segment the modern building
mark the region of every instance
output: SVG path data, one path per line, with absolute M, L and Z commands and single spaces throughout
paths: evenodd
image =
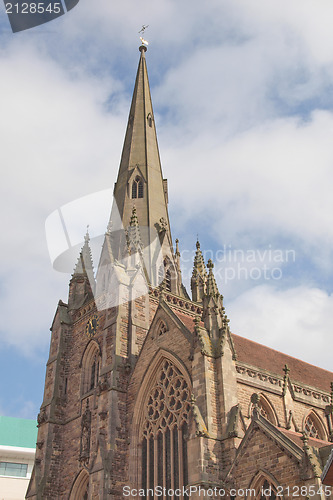
M 24 500 L 34 463 L 37 437 L 37 421 L 31 420 L 0 416 L 0 500 Z
M 215 281 L 213 261 L 204 262 L 200 244 L 196 243 L 190 298 L 182 282 L 179 242 L 173 246 L 168 214 L 168 187 L 162 173 L 146 64 L 146 47 L 141 45 L 139 63 L 119 170 L 114 192 L 114 202 L 95 277 L 88 234 L 69 285 L 68 301 L 59 301 L 53 322 L 43 401 L 38 418 L 38 434 L 35 464 L 26 499 L 73 499 L 168 498 L 244 498 L 273 499 L 277 496 L 324 498 L 321 488 L 321 474 L 332 447 L 333 434 L 331 373 L 231 333 L 222 296 Z

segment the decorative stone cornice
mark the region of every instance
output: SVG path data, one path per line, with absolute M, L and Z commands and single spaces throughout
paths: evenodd
M 188 313 L 192 313 L 202 315 L 202 306 L 197 303 L 174 294 L 170 292 L 163 291 L 165 301 L 174 307 L 176 307 L 183 312 Z M 161 292 L 159 288 L 150 288 L 149 291 L 150 296 L 159 299 Z
M 285 386 L 286 382 L 285 377 L 280 377 L 263 370 L 245 364 L 237 363 L 236 368 L 239 381 L 249 384 L 251 380 L 254 384 L 264 384 L 269 387 L 277 389 L 284 394 Z M 290 382 L 292 390 L 293 400 L 306 402 L 310 404 L 316 403 L 320 406 L 330 403 L 330 394 L 298 383 L 293 383 L 290 379 L 288 373 L 288 379 Z

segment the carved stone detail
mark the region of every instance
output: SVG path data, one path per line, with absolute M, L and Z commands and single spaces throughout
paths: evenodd
M 38 423 L 37 427 L 40 427 L 43 423 L 47 422 L 47 413 L 46 408 L 42 408 L 40 411 L 40 412 L 37 417 L 37 423 Z

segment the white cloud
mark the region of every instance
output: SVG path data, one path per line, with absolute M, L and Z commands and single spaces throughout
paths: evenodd
M 204 213 L 210 213 L 210 225 L 207 230 L 215 236 L 219 244 L 244 244 L 244 237 L 252 245 L 264 238 L 268 244 L 282 236 L 298 246 L 302 244 L 302 250 L 311 255 L 314 250 L 329 259 L 326 248 L 332 248 L 333 230 L 330 215 L 333 211 L 331 188 L 333 181 L 333 151 L 331 145 L 331 135 L 333 128 L 333 115 L 328 111 L 316 111 L 307 123 L 294 118 L 280 119 L 269 122 L 226 140 L 219 146 L 209 147 L 209 139 L 205 136 L 199 141 L 178 149 L 166 149 L 167 160 L 176 181 L 171 184 L 176 195 L 178 204 L 182 203 L 185 208 L 182 223 L 186 223 L 186 219 Z M 190 178 L 189 169 L 185 165 L 190 165 Z
M 332 366 L 331 356 L 333 311 L 333 296 L 326 293 L 322 290 L 315 288 L 309 288 L 302 286 L 282 291 L 267 285 L 262 285 L 249 290 L 227 305 L 227 312 L 230 319 L 231 330 L 237 334 L 271 347 L 277 350 L 321 367 L 331 370 Z

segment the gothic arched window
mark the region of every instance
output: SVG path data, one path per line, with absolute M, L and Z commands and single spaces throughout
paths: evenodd
M 190 389 L 182 374 L 170 360 L 164 360 L 153 387 L 148 394 L 145 417 L 142 430 L 142 476 L 141 481 L 143 489 L 153 488 L 157 486 L 174 489 L 186 486 L 188 481 L 187 448 L 187 441 L 188 423 L 190 408 Z
M 313 411 L 311 411 L 307 416 L 305 419 L 304 424 L 304 431 L 307 435 L 309 437 L 317 439 L 325 439 L 324 433 L 323 431 L 323 427 L 319 419 Z
M 99 374 L 100 362 L 100 355 L 97 343 L 93 341 L 88 344 L 81 363 L 82 369 L 82 386 L 81 393 L 84 394 L 92 390 L 97 387 Z
M 138 176 L 137 175 L 132 184 L 132 199 L 141 198 L 143 198 L 144 191 L 143 190 L 143 184 L 142 179 Z

